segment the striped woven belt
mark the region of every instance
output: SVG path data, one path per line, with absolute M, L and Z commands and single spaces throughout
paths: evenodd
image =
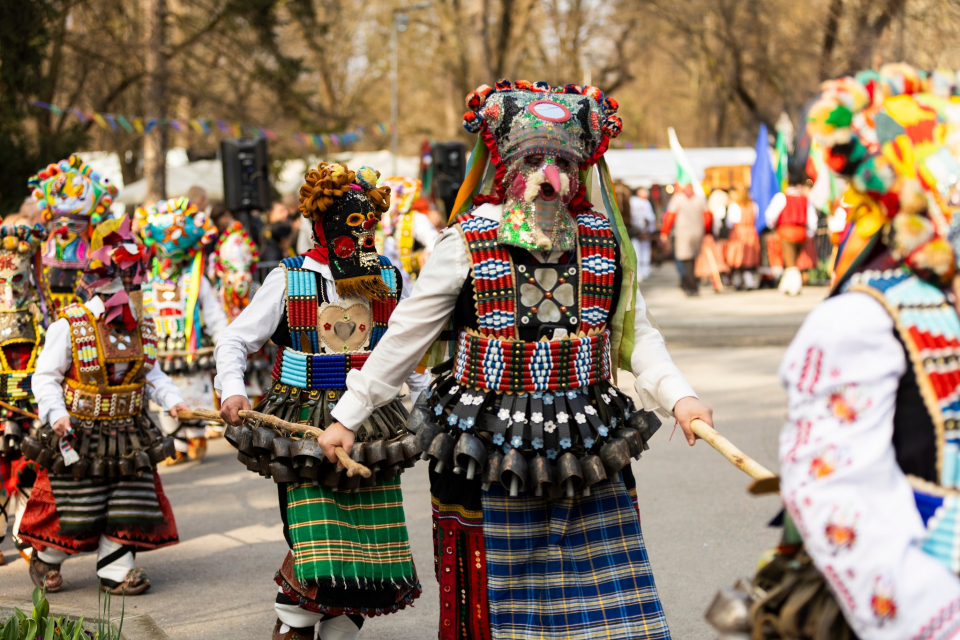
M 610 331 L 590 336 L 549 341 L 527 342 L 486 338 L 463 331 L 460 336 L 455 364 L 454 376 L 462 384 L 478 389 L 516 393 L 540 391 L 563 391 L 585 387 L 610 378 Z
M 31 381 L 33 370 L 26 371 L 7 373 L 0 373 L 0 398 L 12 400 L 31 398 Z
M 303 389 L 345 389 L 347 373 L 352 369 L 360 369 L 369 357 L 370 353 L 332 354 L 311 354 L 284 347 L 278 350 L 272 374 L 275 381 Z
M 141 412 L 144 396 L 142 387 L 136 390 L 104 393 L 73 386 L 72 380 L 68 379 L 65 384 L 64 393 L 68 412 L 74 416 L 87 419 L 110 418 L 123 418 L 135 416 Z

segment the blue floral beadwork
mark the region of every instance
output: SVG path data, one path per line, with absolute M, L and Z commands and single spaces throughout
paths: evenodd
M 514 436 L 511 441 L 511 445 L 515 448 L 520 448 L 523 444 L 523 440 L 521 436 Z
M 571 439 L 568 437 L 560 440 L 559 445 L 564 449 L 569 449 L 572 445 Z
M 555 449 L 550 448 L 546 450 L 546 455 L 549 460 L 553 460 L 557 458 L 558 456 L 558 451 Z
M 532 440 L 532 445 L 534 449 L 541 449 L 543 446 L 543 442 L 542 438 L 538 437 L 537 437 Z
M 498 433 L 493 435 L 493 443 L 498 446 L 503 444 L 505 439 L 503 435 Z

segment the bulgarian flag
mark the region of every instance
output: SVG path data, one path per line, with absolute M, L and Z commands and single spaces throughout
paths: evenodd
M 785 138 L 783 132 L 779 131 L 777 137 L 775 151 L 777 163 L 776 169 L 777 181 L 781 191 L 785 191 L 788 185 L 789 155 Z
M 682 186 L 689 184 L 693 185 L 695 191 L 698 195 L 705 196 L 705 192 L 701 182 L 697 177 L 693 167 L 680 144 L 675 131 L 673 127 L 668 127 L 668 133 L 669 143 L 676 165 L 676 171 L 677 175 L 676 182 Z

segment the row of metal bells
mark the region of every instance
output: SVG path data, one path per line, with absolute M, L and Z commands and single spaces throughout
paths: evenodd
M 326 459 L 316 439 L 309 437 L 294 439 L 283 435 L 270 426 L 262 425 L 252 429 L 249 425 L 231 426 L 226 427 L 223 437 L 238 450 L 238 459 L 246 465 L 249 470 L 264 477 L 271 478 L 277 483 L 317 484 L 331 488 L 350 489 L 374 485 L 378 478 L 389 478 L 394 477 L 413 464 L 420 453 L 415 436 L 409 434 L 394 440 L 376 440 L 368 442 L 356 442 L 351 453 L 352 459 L 370 468 L 371 478 L 349 477 Z
M 90 456 L 82 457 L 68 467 L 58 446 L 59 440 L 53 432 L 48 428 L 40 431 L 37 436 L 31 435 L 24 437 L 21 443 L 21 452 L 27 459 L 31 460 L 54 476 L 71 476 L 75 479 L 114 480 L 140 477 L 153 471 L 160 462 L 176 455 L 174 440 L 168 437 L 159 438 L 146 449 L 132 452 L 124 456 Z
M 457 437 L 452 433 L 445 431 L 435 422 L 425 421 L 418 425 L 417 440 L 423 451 L 423 460 L 433 460 L 433 470 L 439 473 L 451 467 L 455 474 L 465 474 L 466 480 L 473 480 L 479 473 L 485 490 L 495 483 L 499 483 L 509 490 L 511 496 L 530 491 L 539 496 L 557 497 L 562 494 L 571 497 L 578 491 L 589 497 L 591 487 L 614 475 L 630 464 L 631 458 L 639 458 L 646 445 L 637 429 L 627 427 L 617 430 L 601 447 L 598 454 L 589 454 L 579 458 L 570 451 L 561 455 L 555 464 L 544 456 L 535 452 L 530 459 L 519 450 L 513 448 L 505 455 L 497 451 L 489 454 L 487 446 L 480 438 L 469 433 L 464 433 Z

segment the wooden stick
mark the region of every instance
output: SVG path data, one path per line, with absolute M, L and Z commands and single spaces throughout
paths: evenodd
M 239 410 L 239 416 L 248 421 L 262 421 L 275 427 L 318 437 L 323 431 L 314 427 L 288 422 L 273 416 L 250 410 Z M 335 447 L 334 452 L 340 462 L 346 470 L 349 478 L 359 474 L 362 478 L 368 478 L 372 475 L 370 469 L 350 458 L 343 448 Z
M 204 420 L 212 422 L 218 422 L 223 423 L 224 421 L 219 412 L 213 409 L 207 408 L 196 408 L 188 412 L 179 412 L 177 418 L 179 420 Z
M 748 456 L 727 439 L 705 422 L 699 419 L 693 419 L 691 426 L 693 433 L 709 444 L 719 452 L 735 466 L 755 480 L 759 482 L 777 478 L 777 476 Z

